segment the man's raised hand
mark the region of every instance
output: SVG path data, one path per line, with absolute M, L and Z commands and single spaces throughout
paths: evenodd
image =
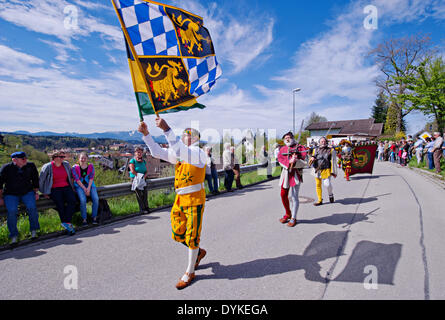
M 145 122 L 140 122 L 138 128 L 138 132 L 142 133 L 145 137 L 146 136 L 149 134 L 148 128 Z
M 155 120 L 156 124 L 156 126 L 163 130 L 165 132 L 169 130 L 170 130 L 170 128 L 164 119 L 163 119 L 159 117 L 158 116 Z

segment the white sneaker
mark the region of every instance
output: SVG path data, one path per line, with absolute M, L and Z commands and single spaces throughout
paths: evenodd
M 11 240 L 11 244 L 16 244 L 17 242 L 17 237 L 12 237 Z

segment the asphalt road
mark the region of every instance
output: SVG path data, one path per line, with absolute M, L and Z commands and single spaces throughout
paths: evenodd
M 412 170 L 387 163 L 376 163 L 373 175 L 355 175 L 349 183 L 341 177 L 333 180 L 335 203 L 330 204 L 324 189 L 325 204 L 316 208 L 309 202 L 301 204 L 298 214 L 299 224 L 292 229 L 277 221 L 284 214 L 279 194 L 278 179 L 210 199 L 206 204 L 203 222 L 201 245 L 208 252 L 196 273 L 197 277 L 191 286 L 181 291 L 175 289 L 175 284 L 185 270 L 187 262 L 187 249 L 171 239 L 169 209 L 160 211 L 77 233 L 71 237 L 61 237 L 6 251 L 0 252 L 0 299 L 196 299 L 200 300 L 259 299 L 445 299 L 445 258 L 443 246 L 443 236 L 445 229 L 445 189 Z M 315 184 L 310 172 L 305 172 L 300 194 L 302 200 L 316 199 Z

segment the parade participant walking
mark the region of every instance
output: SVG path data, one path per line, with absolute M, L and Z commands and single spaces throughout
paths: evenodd
M 184 130 L 181 139 L 177 139 L 174 133 L 163 118 L 156 118 L 156 126 L 162 129 L 169 145 L 168 149 L 162 148 L 155 142 L 149 133 L 147 125 L 142 121 L 137 130 L 143 134 L 143 140 L 148 147 L 153 157 L 175 164 L 175 182 L 176 196 L 171 213 L 171 218 L 172 236 L 174 240 L 188 246 L 188 266 L 185 273 L 176 285 L 176 289 L 182 289 L 190 285 L 195 277 L 195 270 L 206 253 L 204 249 L 199 248 L 203 214 L 206 199 L 206 195 L 204 187 L 206 158 L 205 152 L 199 148 L 199 139 L 200 135 L 197 130 L 188 128 Z
M 39 183 L 39 178 L 37 169 L 34 163 L 27 161 L 26 153 L 22 151 L 11 154 L 12 162 L 4 165 L 0 168 L 0 205 L 5 204 L 7 211 L 7 224 L 11 240 L 11 244 L 16 244 L 18 235 L 17 223 L 18 207 L 19 203 L 23 202 L 27 209 L 29 218 L 30 228 L 32 238 L 37 238 L 37 232 L 40 228 L 38 218 L 38 213 L 35 201 L 39 199 L 38 191 Z
M 335 179 L 337 175 L 337 167 L 335 164 L 336 154 L 335 149 L 328 146 L 327 138 L 323 137 L 319 139 L 319 147 L 316 149 L 314 149 L 312 156 L 309 161 L 309 165 L 313 166 L 313 175 L 315 176 L 316 184 L 316 191 L 318 199 L 318 202 L 313 205 L 318 206 L 323 203 L 322 194 L 322 183 L 328 190 L 329 199 L 332 204 L 334 201 L 333 189 L 331 181 L 331 177 L 332 175 Z
M 294 227 L 297 223 L 296 217 L 299 206 L 299 200 L 298 198 L 300 185 L 303 181 L 303 175 L 302 168 L 306 167 L 306 162 L 303 161 L 306 156 L 305 148 L 302 146 L 297 144 L 292 132 L 288 132 L 282 138 L 286 146 L 281 147 L 278 154 L 278 162 L 283 169 L 282 170 L 279 183 L 281 190 L 281 198 L 285 211 L 285 215 L 278 220 L 283 224 L 287 223 L 287 226 Z M 292 210 L 290 207 L 289 196 L 292 202 Z
M 352 162 L 354 158 L 354 153 L 352 144 L 349 140 L 343 139 L 340 143 L 339 145 L 341 146 L 340 153 L 342 165 L 342 169 L 344 170 L 344 176 L 346 180 L 346 181 L 350 181 L 349 175 L 350 175 L 352 168 Z

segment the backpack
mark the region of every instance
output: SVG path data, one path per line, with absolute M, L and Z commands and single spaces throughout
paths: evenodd
M 112 214 L 109 206 L 107 200 L 103 199 L 99 199 L 98 216 L 98 221 L 101 225 L 102 224 L 107 220 L 109 220 L 112 218 Z

